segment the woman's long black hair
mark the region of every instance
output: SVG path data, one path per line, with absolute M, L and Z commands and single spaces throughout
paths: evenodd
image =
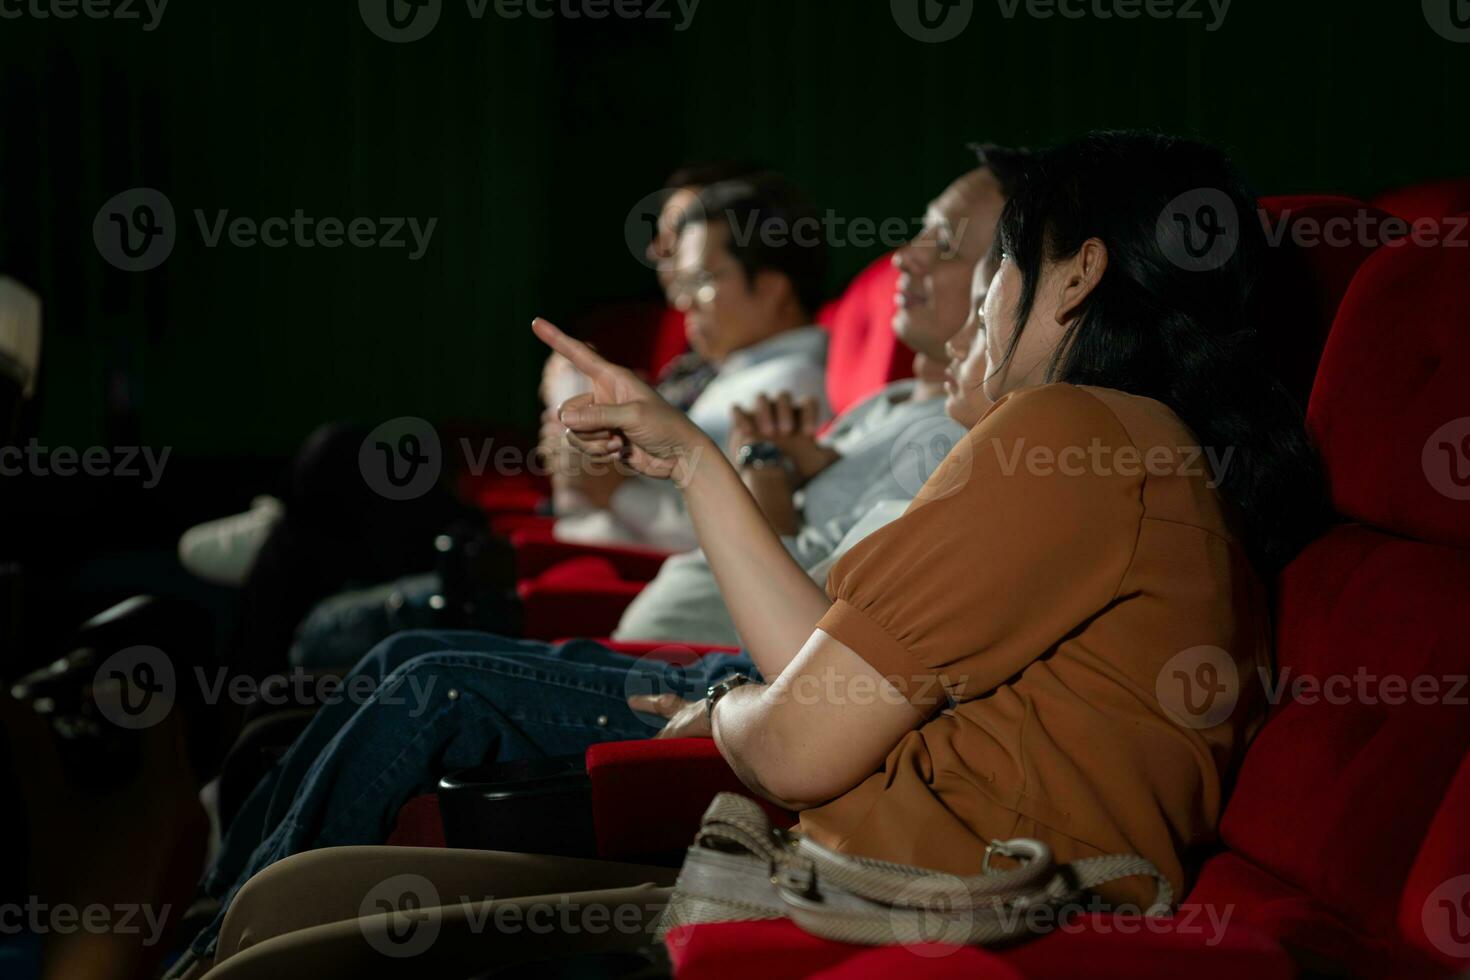
M 1206 449 L 1233 453 L 1217 477 L 1221 493 L 1236 512 L 1246 549 L 1259 570 L 1273 574 L 1322 529 L 1328 517 L 1322 465 L 1307 435 L 1299 405 L 1264 367 L 1251 314 L 1253 292 L 1266 258 L 1266 244 L 1256 201 L 1221 150 L 1195 141 L 1141 132 L 1100 132 L 1044 153 L 1034 160 L 1025 182 L 1005 207 L 997 243 L 1022 274 L 1022 294 L 1015 315 L 1022 328 L 1033 310 L 1043 263 L 1073 256 L 1089 238 L 1105 243 L 1109 260 L 1102 278 L 1080 308 L 1048 370 L 1047 380 L 1111 388 L 1156 399 L 1176 412 Z

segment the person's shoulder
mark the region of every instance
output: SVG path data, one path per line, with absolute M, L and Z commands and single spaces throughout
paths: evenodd
M 1058 382 L 1023 388 L 1005 395 L 992 406 L 972 430 L 972 436 L 994 435 L 1000 432 L 1015 432 L 1037 441 L 1065 440 L 1070 437 L 1114 439 L 1126 435 L 1126 428 L 1119 419 L 1113 399 L 1101 396 L 1113 393 L 1125 399 L 1133 397 L 1119 392 Z
M 739 381 L 744 386 L 762 387 L 765 393 L 773 395 L 787 389 L 793 394 L 815 394 L 819 391 L 825 391 L 825 366 L 823 361 L 797 353 L 768 358 L 749 366 L 738 374 Z

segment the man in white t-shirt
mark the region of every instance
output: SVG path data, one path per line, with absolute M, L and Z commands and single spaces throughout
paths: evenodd
M 894 256 L 900 271 L 893 328 L 901 340 L 916 352 L 915 379 L 896 382 L 844 413 L 821 441 L 812 436 L 815 426 L 802 424 L 801 410 L 771 412 L 772 397 L 760 401 L 761 410 L 739 414 L 742 430 L 732 439 L 731 454 L 742 461 L 742 477 L 794 557 L 822 585 L 832 564 L 856 542 L 899 515 L 965 430 L 945 415 L 944 383 L 945 345 L 967 320 L 973 270 L 991 249 L 999 216 L 1025 157 L 993 146 L 982 153 L 982 166 L 958 178 L 927 207 L 923 231 Z M 741 645 L 704 552 L 695 550 L 669 558 L 652 581 L 623 613 L 614 640 Z M 783 431 L 780 419 L 792 420 Z
M 825 389 L 826 333 L 812 323 L 821 300 L 826 266 L 826 246 L 819 236 L 799 233 L 816 219 L 814 211 L 785 180 L 771 173 L 715 184 L 703 189 L 682 214 L 667 287 L 671 301 L 684 312 L 690 348 L 713 368 L 713 376 L 687 410 L 690 418 L 722 446 L 728 439 L 733 409 L 768 391 L 786 391 L 823 418 L 826 414 Z M 692 548 L 695 542 L 679 492 L 668 483 L 630 475 L 603 480 L 581 513 L 558 515 L 555 537 L 572 542 L 634 544 L 674 551 Z M 558 468 L 569 468 L 573 477 L 585 463 L 577 453 L 556 453 Z

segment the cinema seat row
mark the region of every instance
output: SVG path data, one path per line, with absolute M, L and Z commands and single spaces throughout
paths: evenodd
M 546 641 L 566 636 L 603 636 L 612 633 L 623 611 L 655 573 L 666 553 L 631 547 L 593 547 L 557 542 L 552 536 L 552 520 L 528 512 L 546 491 L 523 481 L 482 482 L 472 490 L 490 515 L 491 528 L 509 538 L 516 553 L 517 591 L 524 611 L 523 634 Z M 1304 403 L 1337 304 L 1356 270 L 1375 246 L 1368 240 L 1327 248 L 1297 248 L 1295 228 L 1322 228 L 1334 220 L 1380 224 L 1391 214 L 1344 197 L 1298 196 L 1263 199 L 1263 219 L 1277 225 L 1283 245 L 1265 279 L 1261 307 L 1281 344 L 1273 348 L 1277 371 Z M 897 273 L 886 255 L 863 270 L 840 296 L 822 310 L 818 320 L 829 332 L 828 398 L 836 413 L 911 371 L 912 354 L 896 341 L 890 326 Z M 653 375 L 675 348 L 675 330 L 682 339 L 682 318 L 676 314 L 656 316 L 641 312 L 638 322 L 623 321 L 619 330 L 601 323 L 593 335 L 600 347 L 612 346 L 600 338 L 610 334 L 633 361 Z M 641 334 L 657 336 L 657 342 L 636 347 L 625 338 Z M 652 362 L 642 357 L 647 350 L 655 352 Z
M 824 942 L 783 921 L 680 929 L 667 942 L 678 976 L 687 980 L 730 977 L 1125 977 L 1450 976 L 1470 966 L 1470 710 L 1470 633 L 1463 614 L 1470 602 L 1470 247 L 1399 240 L 1299 247 L 1286 235 L 1264 282 L 1262 330 L 1279 371 L 1306 406 L 1308 426 L 1324 455 L 1339 523 L 1301 553 L 1276 582 L 1277 702 L 1246 758 L 1222 821 L 1220 849 L 1207 857 L 1174 925 L 1163 929 L 1109 916 L 1083 916 L 1063 930 L 1011 949 L 870 949 Z M 708 740 L 649 741 L 595 745 L 586 755 L 596 849 L 604 858 L 632 860 L 676 852 L 688 843 L 710 798 L 720 790 L 744 791 Z M 515 534 L 530 636 L 604 635 L 661 560 L 655 553 L 568 548 L 526 522 Z M 866 269 L 822 317 L 832 334 L 829 386 L 834 405 L 845 407 L 905 371 L 907 359 L 889 332 L 893 272 L 885 259 Z M 1267 198 L 1261 204 L 1268 221 L 1322 224 L 1333 217 L 1470 218 L 1470 181 L 1436 184 L 1383 196 L 1373 205 L 1343 197 Z M 438 799 L 424 795 L 404 807 L 393 843 L 443 844 Z M 695 657 L 712 648 L 621 644 L 632 656 Z M 506 495 L 494 518 L 526 516 Z

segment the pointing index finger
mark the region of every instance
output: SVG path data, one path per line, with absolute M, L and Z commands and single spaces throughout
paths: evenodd
M 539 317 L 533 320 L 533 332 L 552 349 L 566 357 L 574 366 L 590 377 L 599 374 L 606 369 L 609 364 L 586 344 L 566 334 L 548 320 Z

